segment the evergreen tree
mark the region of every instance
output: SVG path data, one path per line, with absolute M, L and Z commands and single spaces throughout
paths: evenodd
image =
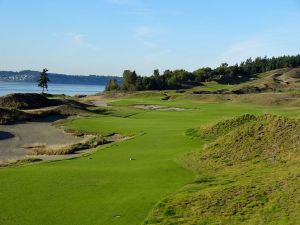
M 43 70 L 40 75 L 40 77 L 38 81 L 38 86 L 42 88 L 42 94 L 44 94 L 45 89 L 48 90 L 48 82 L 50 82 L 49 78 L 48 77 L 48 72 L 47 74 L 48 70 L 47 69 L 43 69 Z
M 110 91 L 119 90 L 119 86 L 116 79 L 112 79 L 111 81 L 110 79 L 106 86 L 105 91 Z

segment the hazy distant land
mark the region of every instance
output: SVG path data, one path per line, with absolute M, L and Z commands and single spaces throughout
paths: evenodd
M 95 85 L 106 85 L 107 82 L 112 79 L 116 79 L 119 82 L 123 81 L 121 77 L 114 76 L 94 75 L 90 75 L 86 76 L 82 75 L 69 75 L 65 74 L 49 73 L 49 78 L 51 82 L 51 83 L 60 84 L 74 84 Z M 24 70 L 22 71 L 17 72 L 11 71 L 0 71 L 0 81 L 19 82 L 35 82 L 37 81 L 40 74 L 40 71 Z

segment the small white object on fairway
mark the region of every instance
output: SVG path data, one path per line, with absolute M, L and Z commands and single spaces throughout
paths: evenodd
M 130 158 L 130 162 L 131 161 L 137 160 L 134 158 Z

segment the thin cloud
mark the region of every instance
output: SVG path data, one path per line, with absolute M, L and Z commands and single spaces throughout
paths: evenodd
M 231 64 L 237 63 L 248 58 L 252 57 L 261 56 L 265 56 L 266 53 L 268 53 L 267 48 L 267 44 L 264 39 L 258 38 L 253 38 L 251 39 L 238 41 L 228 46 L 220 57 L 220 58 L 217 63 L 227 62 Z
M 243 41 L 232 44 L 225 52 L 225 55 L 248 55 L 259 50 L 263 47 L 263 43 L 262 40 L 256 39 L 251 39 L 249 40 Z
M 159 44 L 161 40 L 161 36 L 166 32 L 162 29 L 160 29 L 149 26 L 143 25 L 142 25 L 134 29 L 134 37 L 144 48 L 145 53 L 142 59 L 142 64 L 146 67 L 155 67 L 159 64 L 161 59 L 165 57 L 171 53 L 171 50 L 166 48 L 166 47 Z
M 158 38 L 159 34 L 158 30 L 154 28 L 147 26 L 141 26 L 134 29 L 134 35 L 135 39 L 142 44 L 143 44 L 144 47 L 148 49 L 152 49 L 159 48 L 159 47 L 155 40 Z
M 135 35 L 138 37 L 143 38 L 153 36 L 156 32 L 157 31 L 153 28 L 146 26 L 141 26 L 135 29 Z
M 155 43 L 150 41 L 144 41 L 143 44 L 146 48 L 153 49 L 157 48 L 159 46 Z
M 151 64 L 155 62 L 155 60 L 156 62 L 158 58 L 168 55 L 172 52 L 171 51 L 170 49 L 165 49 L 158 51 L 151 54 L 145 56 L 144 59 L 145 63 L 147 64 Z
M 108 2 L 113 4 L 124 5 L 132 4 L 137 1 L 131 0 L 107 0 Z
M 218 63 L 227 62 L 231 64 L 237 63 L 243 61 L 248 58 L 252 57 L 253 58 L 260 56 L 262 57 L 267 56 L 269 57 L 276 56 L 294 54 L 298 54 L 299 52 L 300 45 L 299 41 L 300 35 L 294 32 L 295 25 L 291 24 L 280 29 L 270 30 L 266 30 L 265 33 L 257 34 L 247 39 L 240 40 L 232 43 L 224 50 L 217 61 Z
M 107 2 L 118 9 L 119 8 L 121 9 L 121 13 L 124 14 L 129 15 L 148 16 L 153 16 L 157 13 L 158 9 L 154 10 L 151 6 L 150 8 L 149 1 L 147 4 L 145 1 L 139 0 L 106 0 Z M 123 9 L 126 8 L 125 10 Z
M 141 1 L 137 0 L 105 0 L 109 3 L 114 5 L 123 6 L 137 6 L 141 5 Z
M 97 46 L 89 42 L 86 37 L 88 36 L 74 32 L 71 32 L 66 34 L 68 35 L 66 36 L 70 37 L 72 43 L 79 47 L 83 47 L 91 50 L 98 50 Z
M 121 13 L 123 14 L 130 15 L 144 16 L 153 17 L 164 15 L 164 16 L 168 15 L 169 16 L 178 16 L 183 14 L 177 9 L 167 8 L 169 9 L 162 9 L 153 7 L 153 4 L 151 7 L 151 3 L 143 0 L 106 0 L 106 2 L 112 5 L 122 9 Z M 124 11 L 123 8 L 127 8 Z

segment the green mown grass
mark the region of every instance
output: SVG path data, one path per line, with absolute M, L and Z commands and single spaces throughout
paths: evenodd
M 64 125 L 69 129 L 75 129 L 81 131 L 99 133 L 103 135 L 114 133 L 119 133 L 125 135 L 135 135 L 135 138 L 119 143 L 115 143 L 101 148 L 92 155 L 71 160 L 43 163 L 0 169 L 0 225 L 31 225 L 35 224 L 78 225 L 93 224 L 110 225 L 137 225 L 142 223 L 155 204 L 176 192 L 185 186 L 190 187 L 197 176 L 180 165 L 178 159 L 187 153 L 200 150 L 205 143 L 202 139 L 192 138 L 186 135 L 186 131 L 190 128 L 195 128 L 203 124 L 248 113 L 254 114 L 273 113 L 295 117 L 299 117 L 299 108 L 284 108 L 257 106 L 246 104 L 239 105 L 227 103 L 222 104 L 198 102 L 179 96 L 174 100 L 170 101 L 161 100 L 163 93 L 157 93 L 153 94 L 147 93 L 122 98 L 112 103 L 112 113 L 100 116 L 67 121 Z M 158 104 L 167 106 L 191 108 L 191 110 L 177 112 L 171 111 L 151 111 L 134 109 L 130 106 L 136 104 Z M 230 177 L 215 181 L 213 176 L 207 178 L 205 185 L 215 182 L 229 182 L 234 178 Z M 130 157 L 137 160 L 130 161 Z

